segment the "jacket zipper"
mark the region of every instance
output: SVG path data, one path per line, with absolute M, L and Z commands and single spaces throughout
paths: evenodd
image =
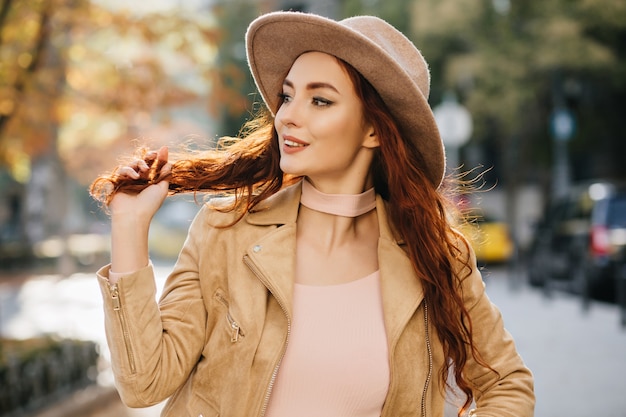
M 287 320 L 287 336 L 279 359 L 274 368 L 266 393 L 261 411 L 260 417 L 265 416 L 271 394 L 280 366 L 285 355 L 291 331 L 291 322 L 286 308 L 279 298 L 275 297 Z M 249 267 L 257 278 L 269 289 L 269 285 L 262 274 L 258 270 L 254 264 L 246 254 L 243 258 L 245 264 Z
M 244 335 L 237 321 L 231 315 L 229 310 L 229 303 L 220 293 L 215 294 L 215 298 L 227 308 L 226 319 L 231 330 L 231 342 L 234 343 L 238 342 L 240 336 L 244 337 Z
M 433 362 L 432 354 L 432 350 L 429 331 L 428 306 L 424 300 L 424 313 L 425 335 L 425 339 L 429 362 L 428 367 L 428 372 L 422 395 L 421 403 L 422 415 L 423 417 L 427 417 L 426 399 L 426 395 L 432 378 Z
M 233 319 L 229 312 L 227 313 L 226 317 L 229 324 L 232 330 L 231 337 L 231 343 L 235 343 L 239 340 L 239 336 L 242 335 L 240 327 L 237 322 Z
M 130 368 L 133 375 L 136 371 L 136 367 L 134 355 L 131 347 L 130 340 L 130 335 L 127 324 L 124 311 L 122 307 L 119 295 L 119 292 L 117 284 L 114 284 L 109 287 L 112 299 L 113 309 L 116 313 L 121 326 L 123 335 L 124 343 Z

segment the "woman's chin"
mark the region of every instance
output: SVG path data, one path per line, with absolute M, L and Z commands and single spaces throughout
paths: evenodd
M 293 166 L 294 165 L 288 164 L 283 164 L 281 161 L 280 167 L 283 173 L 294 176 L 303 176 L 307 174 L 301 169 L 301 168 Z

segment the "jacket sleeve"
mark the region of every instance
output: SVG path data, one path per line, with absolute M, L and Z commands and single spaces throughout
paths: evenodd
M 471 274 L 464 278 L 461 286 L 463 298 L 471 320 L 474 345 L 481 357 L 493 370 L 486 368 L 477 362 L 469 351 L 465 370 L 465 374 L 473 385 L 476 408 L 470 412 L 469 416 L 478 417 L 532 417 L 534 413 L 535 398 L 532 373 L 525 365 L 517 351 L 512 336 L 505 328 L 500 311 L 489 299 L 485 291 L 485 285 L 477 268 L 475 256 L 469 244 L 467 256 L 472 268 Z M 461 277 L 463 277 L 462 271 L 467 269 L 461 268 Z
M 167 398 L 186 381 L 198 361 L 204 345 L 205 337 L 206 310 L 203 303 L 198 274 L 198 249 L 203 238 L 200 214 L 194 221 L 175 267 L 167 282 L 167 288 L 158 304 L 156 300 L 156 287 L 153 267 L 149 266 L 122 278 L 113 286 L 108 281 L 109 265 L 97 272 L 104 303 L 106 337 L 111 354 L 112 368 L 119 393 L 124 403 L 131 407 L 144 407 L 159 403 Z

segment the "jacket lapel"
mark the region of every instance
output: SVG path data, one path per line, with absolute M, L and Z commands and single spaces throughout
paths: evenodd
M 276 298 L 291 319 L 293 310 L 292 305 L 295 271 L 296 247 L 296 226 L 301 190 L 301 185 L 298 183 L 286 188 L 263 202 L 246 217 L 246 221 L 251 225 L 262 226 L 277 226 L 274 230 L 265 234 L 247 248 L 246 256 L 251 262 L 250 267 L 257 276 Z
M 379 263 L 381 278 L 384 317 L 390 348 L 393 348 L 401 333 L 423 300 L 423 290 L 408 256 L 401 246 L 401 242 L 394 235 L 388 222 L 384 199 L 377 195 L 377 206 L 380 234 L 378 249 Z

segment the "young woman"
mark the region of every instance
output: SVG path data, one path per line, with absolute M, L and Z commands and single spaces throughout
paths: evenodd
M 385 22 L 375 17 L 355 17 L 338 22 L 314 15 L 280 11 L 262 16 L 251 23 L 247 35 L 248 62 L 270 114 L 252 122 L 244 136 L 214 151 L 183 156 L 169 162 L 165 147 L 94 181 L 91 194 L 108 205 L 112 223 L 112 263 L 98 272 L 105 303 L 106 327 L 116 381 L 123 400 L 132 407 L 148 406 L 169 398 L 163 416 L 360 416 L 442 416 L 448 381 L 459 388 L 467 399 L 459 415 L 475 401 L 474 416 L 523 417 L 534 415 L 533 377 L 519 356 L 496 308 L 489 302 L 469 243 L 452 228 L 442 181 L 445 165 L 442 143 L 428 102 L 429 74 L 425 60 L 409 40 Z M 206 203 L 190 227 L 189 235 L 157 305 L 147 242 L 149 223 L 168 193 L 210 191 L 234 195 Z

